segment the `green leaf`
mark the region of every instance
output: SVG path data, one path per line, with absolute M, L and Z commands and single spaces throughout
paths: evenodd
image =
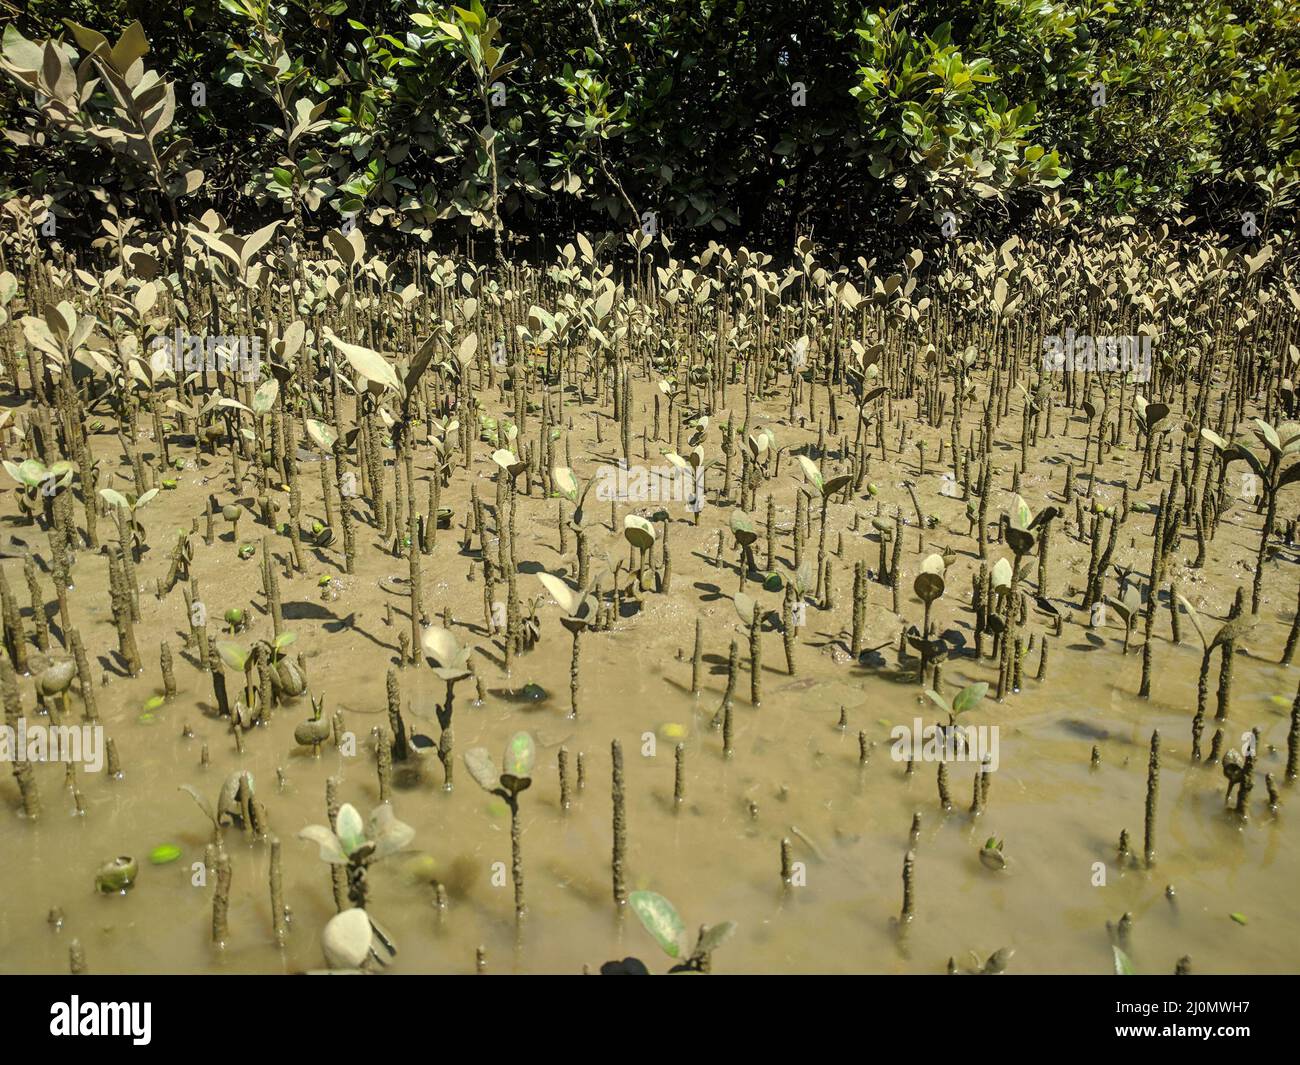
M 952 706 L 954 714 L 960 714 L 975 708 L 987 693 L 990 685 L 986 682 L 980 682 L 963 688 L 953 700 Z
M 349 858 L 366 842 L 365 827 L 360 814 L 350 803 L 345 803 L 340 809 L 336 819 L 336 833 L 340 844 L 344 852 Z
M 239 645 L 228 641 L 217 641 L 216 646 L 219 655 L 224 663 L 231 668 L 241 672 L 245 672 L 250 658 L 250 652 Z
M 1011 516 L 1013 528 L 1020 530 L 1027 530 L 1032 520 L 1032 513 L 1027 503 L 1020 495 L 1015 495 Z
M 337 438 L 337 434 L 332 427 L 325 422 L 313 419 L 306 419 L 306 426 L 308 434 L 318 447 L 327 452 L 331 450 Z
M 943 696 L 938 692 L 928 688 L 924 694 L 933 702 L 943 710 L 948 713 L 953 713 L 953 708 Z
M 532 736 L 527 731 L 521 731 L 514 734 L 508 742 L 503 753 L 502 774 L 517 777 L 527 777 L 531 775 L 535 763 L 536 749 Z
M 1136 970 L 1131 959 L 1120 947 L 1112 945 L 1115 975 L 1124 975 L 1129 976 L 1136 975 Z
M 158 865 L 169 863 L 179 858 L 182 850 L 177 846 L 172 844 L 162 844 L 151 850 L 149 857 L 151 864 Z
M 672 903 L 661 895 L 648 891 L 635 891 L 629 897 L 629 903 L 642 924 L 671 958 L 679 958 L 682 954 L 685 931 L 684 924 Z

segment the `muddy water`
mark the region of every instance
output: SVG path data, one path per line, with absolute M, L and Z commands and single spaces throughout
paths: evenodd
M 970 723 L 1000 726 L 999 760 L 983 815 L 969 816 L 974 765 L 949 765 L 953 812 L 939 808 L 934 764 L 891 759 L 890 727 L 934 716 L 917 683 L 895 678 L 900 625 L 920 622 L 921 604 L 908 593 L 895 617 L 888 588 L 871 584 L 867 646 L 880 649 L 877 667 L 847 661 L 853 560 L 876 566 L 875 501 L 856 498 L 861 532 L 851 532 L 852 507 L 832 505 L 828 552 L 844 532 L 832 612 L 809 607 L 789 677 L 778 631 L 763 632 L 763 703 L 750 706 L 746 644 L 729 597 L 740 585 L 731 548 L 714 568 L 716 538 L 733 511 L 709 501 L 698 526 L 674 503 L 672 596 L 650 594 L 611 631 L 582 636 L 581 716 L 568 718 L 569 638 L 548 601 L 539 645 L 503 674 L 501 647 L 484 629 L 481 586 L 460 546 L 469 482 L 459 469 L 442 501 L 455 509 L 455 526 L 423 560 L 425 610 L 450 608 L 459 638 L 473 643 L 487 700 L 474 706 L 472 680 L 457 687 L 455 790 L 447 794 L 433 753 L 396 765 L 395 812 L 417 832 L 410 852 L 372 868 L 370 910 L 398 941 L 395 972 L 472 972 L 480 945 L 490 972 L 576 972 L 630 954 L 667 968 L 652 940 L 611 898 L 611 739 L 621 740 L 627 770 L 629 888 L 651 888 L 672 898 L 690 927 L 732 918 L 740 929 L 713 959 L 716 972 L 943 972 L 947 959 L 1014 948 L 1010 972 L 1108 973 L 1114 963 L 1105 923 L 1133 913 L 1132 956 L 1140 973 L 1169 973 L 1183 954 L 1202 972 L 1282 972 L 1300 969 L 1296 789 L 1283 785 L 1288 707 L 1300 673 L 1276 665 L 1290 623 L 1296 577 L 1289 550 L 1267 565 L 1262 623 L 1238 654 L 1227 742 L 1258 726 L 1262 745 L 1248 823 L 1224 810 L 1222 769 L 1188 762 L 1200 644 L 1185 620 L 1181 647 L 1171 643 L 1167 612 L 1157 618 L 1153 699 L 1139 700 L 1141 623 L 1124 657 L 1118 626 L 1092 632 L 1074 594 L 1044 682 L 1033 681 L 1038 651 L 1028 657 L 1023 691 L 975 710 Z M 275 539 L 286 623 L 308 658 L 311 688 L 359 739 L 355 758 L 327 746 L 318 759 L 293 743 L 293 727 L 311 714 L 307 698 L 277 709 L 270 724 L 247 734 L 242 758 L 190 651 L 176 657 L 179 695 L 145 724 L 138 717 L 160 685 L 158 643 L 182 648 L 188 630 L 181 593 L 156 600 L 153 580 L 165 574 L 164 534 L 201 511 L 207 491 L 229 501 L 229 466 L 205 459 L 142 512 L 153 546 L 140 561 L 142 677 L 119 675 L 102 558 L 81 551 L 70 605 L 99 676 L 99 711 L 122 756 L 123 779 L 80 773 L 86 815 L 76 817 L 62 766 L 37 767 L 44 817 L 26 824 L 9 770 L 0 777 L 0 971 L 66 972 L 70 939 L 80 938 L 91 972 L 292 972 L 322 967 L 318 932 L 334 911 L 328 869 L 296 832 L 324 819 L 325 778 L 342 777 L 341 798 L 368 812 L 379 793 L 369 729 L 386 722 L 384 677 L 408 624 L 405 599 L 379 589 L 379 578 L 407 573 L 370 527 L 360 527 L 357 573 L 343 576 L 341 545 L 308 555 L 308 573 L 290 576 L 288 539 Z M 211 946 L 212 887 L 192 884 L 211 828 L 179 785 L 192 784 L 214 800 L 227 771 L 251 769 L 284 851 L 284 891 L 293 922 L 283 951 L 271 938 L 267 843 L 224 829 L 234 874 L 226 948 Z M 939 472 L 917 476 L 914 448 L 900 461 L 890 432 L 890 463 L 874 458 L 869 476 L 887 507 L 913 513 L 902 480 L 911 477 L 940 524 L 924 534 L 926 548 L 957 551 L 935 619 L 971 639 L 970 576 L 979 565 L 961 501 L 939 496 Z M 495 752 L 521 727 L 540 743 L 534 786 L 521 797 L 528 917 L 519 931 L 513 916 L 508 811 L 471 781 L 458 754 L 479 743 Z M 1248 585 L 1260 518 L 1240 501 L 1224 519 L 1206 570 L 1185 572 L 1180 589 L 1211 618 L 1222 619 L 1238 582 Z M 254 604 L 251 638 L 270 636 L 255 561 L 239 561 L 224 526 L 212 547 L 195 538 L 194 571 L 214 622 L 231 606 Z M 574 559 L 559 556 L 554 502 L 519 496 L 520 595 L 541 593 L 529 570 L 573 571 Z M 1121 866 L 1115 855 L 1122 828 L 1141 854 L 1148 746 L 1153 728 L 1162 734 L 1156 867 Z M 1064 455 L 1083 451 L 1082 422 L 1053 438 L 1023 480 L 1032 507 L 1060 498 Z M 741 641 L 732 759 L 709 723 L 722 698 L 728 641 Z M 1055 589 L 1083 584 L 1089 548 L 1059 528 L 1053 538 Z M 92 883 L 99 864 L 123 853 L 142 863 L 136 887 L 125 896 L 97 896 Z M 895 932 L 910 825 L 919 810 L 914 919 L 902 940 Z M 760 489 L 756 526 L 772 490 L 783 530 L 791 526 L 798 469 L 787 454 L 778 478 Z M 1131 516 L 1115 559 L 1145 574 L 1150 552 L 1150 515 Z M 673 809 L 673 739 L 645 740 L 668 722 L 687 728 L 687 801 Z M 559 807 L 559 745 L 584 756 L 585 784 L 566 813 Z M 444 689 L 426 668 L 401 670 L 403 705 L 431 706 Z M 589 507 L 592 555 L 627 552 L 602 503 Z M 996 663 L 959 656 L 944 667 L 946 687 L 996 678 Z M 1103 464 L 1098 496 L 1114 503 L 1135 454 L 1118 450 Z M 691 647 L 696 616 L 707 634 L 704 692 L 690 696 Z M 612 449 L 574 436 L 573 456 L 581 476 Z M 986 870 L 977 852 L 990 835 L 1004 840 L 1007 870 Z M 480 443 L 469 473 L 492 500 L 490 447 Z M 802 885 L 782 884 L 779 842 L 790 837 Z M 780 444 L 797 448 L 816 439 L 772 415 Z M 5 498 L 6 530 L 45 547 Z M 166 841 L 183 849 L 179 862 L 151 867 L 148 851 Z M 908 590 L 920 559 L 910 521 L 903 556 Z M 319 517 L 316 467 L 305 467 L 306 513 Z M 991 516 L 1009 502 L 1010 457 L 991 498 Z M 1280 781 L 1282 810 L 1269 813 L 1263 773 Z M 858 765 L 858 730 L 876 742 L 868 766 Z M 20 563 L 7 560 L 8 580 L 26 603 Z M 337 598 L 322 602 L 317 579 L 333 574 Z M 437 726 L 406 713 L 408 728 L 436 737 Z M 536 703 L 515 697 L 530 682 L 550 694 Z M 102 437 L 107 469 L 119 469 L 111 437 Z M 24 708 L 35 723 L 33 685 L 24 680 Z M 448 909 L 437 909 L 433 878 L 447 887 Z M 790 535 L 778 540 L 778 561 L 791 562 Z M 66 918 L 56 933 L 45 918 L 56 905 Z M 757 591 L 765 608 L 779 611 L 780 595 Z M 1027 632 L 1044 632 L 1044 618 L 1031 613 Z M 246 514 L 240 536 L 261 537 Z M 1189 537 L 1175 558 L 1196 555 Z

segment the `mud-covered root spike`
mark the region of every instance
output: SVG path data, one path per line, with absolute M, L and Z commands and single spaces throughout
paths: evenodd
M 1177 960 L 1174 975 L 1183 976 L 1191 974 L 1191 961 L 1190 956 L 1184 955 Z
M 1215 720 L 1220 723 L 1227 719 L 1231 702 L 1231 692 L 1236 644 L 1235 639 L 1225 639 L 1221 645 L 1221 659 Z M 1234 601 L 1228 615 L 1228 621 L 1234 620 L 1241 616 L 1244 606 L 1244 591 L 1239 586 L 1236 590 Z
M 568 811 L 571 806 L 571 789 L 569 773 L 569 753 L 567 747 L 561 746 L 558 752 L 558 770 L 560 794 L 559 802 L 562 811 Z
M 391 802 L 392 761 L 393 762 L 392 744 L 388 731 L 379 725 L 372 729 L 376 753 L 376 764 L 378 783 L 378 802 L 387 803 Z
M 93 681 L 86 653 L 78 629 L 70 628 L 67 633 L 68 641 L 77 668 L 78 684 L 83 704 L 83 718 L 89 722 L 95 722 L 99 719 Z
M 946 762 L 941 760 L 938 764 L 937 775 L 937 783 L 940 806 L 946 812 L 952 810 L 952 804 L 948 781 L 947 766 Z
M 1286 780 L 1290 783 L 1295 782 L 1300 771 L 1300 687 L 1298 687 L 1297 694 L 1292 704 L 1287 742 L 1288 753 L 1286 767 Z
M 915 915 L 914 906 L 914 879 L 915 849 L 909 849 L 906 853 L 902 870 L 903 890 L 903 897 L 902 908 L 899 919 L 900 926 L 905 927 L 913 921 Z
M 122 779 L 124 775 L 121 766 L 115 739 L 110 738 L 106 740 L 106 771 L 109 779 L 118 780 Z
M 623 755 L 620 741 L 616 739 L 611 742 L 612 770 L 613 840 L 612 861 L 612 881 L 614 901 L 619 908 L 623 907 L 628 899 L 625 878 L 625 863 L 627 840 Z
M 1296 608 L 1283 653 L 1280 660 L 1281 665 L 1291 665 L 1297 645 L 1300 641 L 1300 588 L 1298 588 Z
M 795 639 L 794 605 L 795 601 L 795 591 L 792 583 L 787 582 L 785 586 L 782 609 L 782 625 L 783 647 L 787 665 L 787 673 L 792 676 L 796 674 L 794 657 Z
M 1243 821 L 1248 818 L 1250 796 L 1254 786 L 1254 776 L 1259 737 L 1259 732 L 1256 728 L 1252 733 L 1252 740 L 1246 747 L 1240 769 L 1240 775 L 1238 783 L 1236 813 Z M 1228 763 L 1225 758 L 1225 775 L 1228 769 Z
M 160 667 L 164 685 L 164 697 L 169 700 L 175 697 L 177 689 L 174 673 L 172 652 L 168 641 L 163 641 L 160 647 Z
M 1154 863 L 1156 850 L 1156 817 L 1159 789 L 1159 733 L 1157 729 L 1151 735 L 1146 795 L 1145 818 L 1144 853 L 1145 863 L 1149 869 Z
M 87 973 L 87 968 L 84 950 L 80 939 L 74 937 L 69 946 L 69 967 L 71 975 L 83 975 Z
M 697 617 L 695 623 L 695 634 L 692 663 L 691 695 L 698 695 L 700 690 L 700 678 L 702 666 L 703 645 L 702 619 Z M 1296 698 L 1300 701 L 1300 693 Z
M 332 863 L 329 867 L 331 875 L 333 894 L 337 910 L 341 912 L 349 907 L 347 874 L 344 866 Z M 341 807 L 339 792 L 342 782 L 336 777 L 328 777 L 325 783 L 327 824 L 332 830 L 337 830 L 337 820 Z
M 781 878 L 784 886 L 788 888 L 792 882 L 794 873 L 792 855 L 792 844 L 790 838 L 782 838 L 780 844 Z
M 680 742 L 675 747 L 674 756 L 675 760 L 674 775 L 674 808 L 679 808 L 684 801 L 685 795 L 685 744 Z
M 390 666 L 386 674 L 387 715 L 393 735 L 391 754 L 393 761 L 405 761 L 409 753 L 408 743 L 405 726 L 400 710 L 400 686 L 396 669 Z
M 231 863 L 227 853 L 222 849 L 217 853 L 216 872 L 216 886 L 213 899 L 212 922 L 212 942 L 220 949 L 224 949 L 229 937 L 228 921 L 231 880 Z
M 281 844 L 279 838 L 271 837 L 270 844 L 269 884 L 273 934 L 277 944 L 283 946 L 287 935 L 286 908 L 283 901 L 283 888 L 281 858 Z

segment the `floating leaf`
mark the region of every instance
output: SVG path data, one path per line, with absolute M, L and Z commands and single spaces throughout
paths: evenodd
M 154 848 L 149 855 L 149 861 L 155 865 L 167 864 L 178 859 L 182 852 L 178 846 L 171 844 L 163 844 Z

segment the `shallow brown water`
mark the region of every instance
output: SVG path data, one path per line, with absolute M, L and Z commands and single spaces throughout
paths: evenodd
M 1114 964 L 1105 922 L 1133 913 L 1132 957 L 1140 973 L 1169 973 L 1184 954 L 1199 972 L 1285 972 L 1300 969 L 1296 789 L 1283 785 L 1288 709 L 1300 672 L 1276 665 L 1291 620 L 1296 578 L 1288 548 L 1266 570 L 1261 625 L 1238 654 L 1227 745 L 1258 726 L 1262 747 L 1248 822 L 1224 810 L 1222 770 L 1188 761 L 1200 647 L 1189 623 L 1174 646 L 1165 610 L 1157 618 L 1153 699 L 1139 699 L 1141 621 L 1124 657 L 1118 626 L 1088 635 L 1083 611 L 1069 612 L 1044 682 L 1033 680 L 1038 651 L 1027 657 L 1023 691 L 981 704 L 971 723 L 1000 726 L 1000 759 L 984 814 L 969 817 L 974 765 L 950 765 L 953 812 L 940 810 L 932 762 L 907 766 L 890 758 L 889 727 L 934 715 L 918 684 L 884 678 L 896 670 L 899 627 L 887 587 L 871 584 L 867 646 L 881 648 L 882 668 L 856 667 L 846 659 L 854 559 L 876 566 L 875 502 L 856 498 L 861 531 L 851 532 L 851 507 L 831 506 L 828 553 L 843 530 L 834 611 L 809 610 L 788 677 L 778 631 L 763 632 L 763 703 L 750 706 L 746 644 L 729 597 L 739 587 L 734 550 L 714 569 L 715 540 L 733 508 L 707 505 L 697 529 L 680 503 L 672 503 L 673 594 L 647 594 L 642 609 L 582 638 L 581 716 L 568 718 L 569 638 L 547 600 L 540 644 L 503 674 L 500 643 L 484 630 L 481 575 L 467 582 L 471 556 L 460 552 L 469 481 L 459 469 L 442 498 L 456 516 L 423 563 L 425 607 L 431 617 L 450 607 L 458 636 L 479 646 L 474 661 L 488 698 L 474 706 L 472 680 L 457 687 L 455 791 L 446 794 L 433 751 L 396 768 L 395 807 L 448 890 L 449 908 L 440 914 L 428 876 L 413 881 L 405 854 L 373 868 L 369 908 L 398 941 L 394 972 L 472 972 L 481 945 L 491 972 L 575 972 L 630 954 L 667 968 L 651 938 L 611 897 L 611 739 L 622 741 L 628 792 L 629 888 L 650 888 L 672 898 L 690 927 L 732 918 L 739 931 L 714 957 L 715 972 L 942 972 L 948 959 L 1013 947 L 1012 973 L 1108 973 Z M 70 606 L 93 661 L 112 678 L 98 693 L 102 721 L 119 748 L 125 778 L 80 773 L 87 811 L 76 817 L 61 766 L 37 767 L 44 817 L 27 825 L 9 771 L 0 775 L 0 971 L 66 972 L 71 937 L 82 940 L 90 972 L 291 972 L 322 967 L 318 932 L 334 911 L 328 869 L 296 832 L 324 820 L 325 778 L 342 777 L 341 798 L 367 813 L 379 793 L 369 729 L 385 722 L 385 670 L 395 662 L 408 601 L 378 588 L 379 578 L 408 572 L 361 524 L 356 574 L 343 577 L 341 539 L 291 576 L 289 540 L 275 537 L 286 623 L 308 658 L 311 687 L 359 738 L 355 758 L 325 747 L 318 759 L 293 743 L 293 727 L 311 714 L 305 696 L 247 735 L 242 758 L 214 707 L 209 675 L 177 655 L 178 696 L 145 725 L 137 720 L 147 698 L 160 690 L 158 643 L 181 647 L 188 632 L 180 589 L 158 601 L 153 582 L 167 571 L 163 534 L 201 511 L 207 491 L 229 498 L 229 464 L 207 458 L 142 512 L 153 546 L 140 561 L 142 677 L 118 676 L 104 560 L 81 551 Z M 283 951 L 271 938 L 267 843 L 224 829 L 234 875 L 226 949 L 211 945 L 211 887 L 190 884 L 211 829 L 179 785 L 190 783 L 212 798 L 233 767 L 252 770 L 284 853 L 284 892 L 294 920 Z M 949 545 L 958 552 L 934 618 L 971 638 L 970 578 L 978 564 L 961 501 L 938 496 L 939 470 L 917 478 L 914 449 L 900 462 L 891 426 L 889 463 L 871 462 L 885 512 L 913 513 L 901 480 L 913 477 L 942 521 L 924 534 L 927 551 Z M 458 755 L 480 743 L 494 752 L 525 727 L 540 743 L 534 786 L 521 797 L 528 918 L 517 932 L 507 872 L 510 864 L 509 813 L 471 781 Z M 1223 619 L 1237 582 L 1249 585 L 1260 517 L 1239 501 L 1224 519 L 1205 571 L 1189 571 L 1181 590 L 1207 616 Z M 215 627 L 227 606 L 255 604 L 249 640 L 270 635 L 255 561 L 240 562 L 221 522 L 214 546 L 195 538 L 194 568 Z M 554 504 L 535 492 L 518 497 L 518 559 L 524 570 L 574 568 L 559 556 Z M 1141 855 L 1148 746 L 1153 728 L 1162 733 L 1157 862 L 1150 870 L 1115 860 L 1121 828 Z M 725 759 L 710 720 L 721 701 L 728 641 L 741 641 L 734 757 Z M 671 722 L 687 727 L 687 799 L 673 809 L 673 740 L 644 756 L 644 736 Z M 922 817 L 916 860 L 916 917 L 901 942 L 890 922 L 901 910 L 903 861 L 914 811 Z M 1053 541 L 1056 592 L 1084 583 L 1089 547 L 1058 529 Z M 125 896 L 96 894 L 95 869 L 119 853 L 141 860 L 138 884 Z M 790 525 L 799 467 L 785 455 L 779 477 L 760 487 L 754 525 L 762 529 L 766 492 L 775 492 L 781 527 Z M 1131 516 L 1115 558 L 1145 575 L 1150 553 L 1150 515 Z M 1023 492 L 1035 510 L 1062 491 L 1063 463 L 1031 462 Z M 556 763 L 559 744 L 584 755 L 586 787 L 561 811 Z M 400 671 L 403 704 L 440 701 L 443 687 L 424 666 Z M 589 518 L 592 556 L 627 551 L 601 503 Z M 996 662 L 959 657 L 945 665 L 947 687 L 996 678 Z M 1135 472 L 1134 451 L 1108 455 L 1098 496 L 1117 502 L 1119 478 Z M 690 696 L 690 661 L 695 617 L 705 619 L 705 690 Z M 1081 420 L 1043 445 L 1038 460 L 1083 451 Z M 491 446 L 479 444 L 469 471 L 486 503 L 493 499 Z M 573 434 L 574 465 L 584 477 L 611 448 Z M 789 836 L 807 885 L 782 884 L 779 842 Z M 989 835 L 1004 839 L 1009 869 L 991 873 L 977 856 Z M 817 433 L 785 425 L 772 413 L 782 447 L 815 443 Z M 6 496 L 5 529 L 43 547 L 45 535 L 21 523 Z M 990 516 L 1010 502 L 1010 455 L 992 493 Z M 319 517 L 316 467 L 304 467 L 305 513 Z M 147 853 L 164 841 L 181 846 L 181 860 L 154 868 Z M 905 531 L 904 588 L 917 571 L 916 528 Z M 504 697 L 530 682 L 551 694 L 536 704 Z M 1263 773 L 1277 777 L 1284 804 L 1268 811 Z M 867 767 L 858 766 L 858 729 L 877 741 Z M 19 561 L 2 563 L 21 601 L 27 602 Z M 333 573 L 339 598 L 322 603 L 316 580 Z M 903 621 L 919 624 L 921 605 L 903 595 Z M 407 726 L 436 737 L 437 725 L 406 714 Z M 114 438 L 99 437 L 110 469 L 118 468 Z M 527 571 L 518 577 L 521 597 L 542 591 Z M 36 721 L 31 680 L 22 681 L 28 721 Z M 256 542 L 263 531 L 245 514 L 240 535 Z M 56 905 L 66 917 L 57 933 L 45 921 Z M 780 610 L 780 595 L 757 591 L 766 609 Z M 791 559 L 789 534 L 778 540 L 778 560 Z M 1026 632 L 1042 633 L 1045 619 L 1031 612 Z M 1096 862 L 1105 863 L 1106 886 L 1094 886 Z M 1159 483 L 1134 499 L 1158 501 Z M 1196 554 L 1188 537 L 1174 558 Z M 206 741 L 213 765 L 198 764 Z

